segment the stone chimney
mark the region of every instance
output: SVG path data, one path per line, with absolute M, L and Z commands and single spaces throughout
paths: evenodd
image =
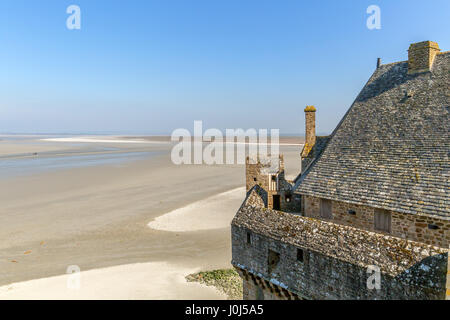
M 426 72 L 431 71 L 434 60 L 436 55 L 440 52 L 440 48 L 436 42 L 427 41 L 420 42 L 411 44 L 408 50 L 408 74 L 412 74 Z
M 307 106 L 304 111 L 305 113 L 305 145 L 305 149 L 306 153 L 310 153 L 309 152 L 315 144 L 316 140 L 315 119 L 316 108 L 313 106 Z

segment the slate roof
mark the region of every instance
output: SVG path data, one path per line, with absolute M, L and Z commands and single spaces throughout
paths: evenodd
M 450 218 L 449 182 L 450 172 L 449 160 L 450 146 L 449 134 L 450 80 L 450 51 L 436 56 L 431 72 L 409 75 L 407 61 L 380 66 L 373 74 L 333 133 L 323 152 L 313 162 L 302 176 L 295 183 L 296 192 L 307 195 L 391 210 L 405 213 L 429 215 Z
M 306 248 L 325 255 L 365 267 L 369 265 L 377 265 L 385 273 L 395 276 L 414 266 L 427 257 L 445 254 L 447 249 L 395 237 L 352 227 L 321 220 L 268 209 L 259 207 L 246 199 L 236 214 L 232 222 L 232 226 L 248 229 L 257 234 L 265 236 L 273 240 L 278 241 L 301 248 Z M 233 265 L 239 264 L 243 267 L 247 267 L 240 256 L 233 255 Z M 446 265 L 448 260 L 445 255 L 438 258 Z M 429 279 L 430 274 L 421 274 L 418 278 Z M 296 288 L 289 289 L 294 292 Z M 263 269 L 267 270 L 266 264 Z M 377 248 L 372 250 L 367 248 Z
M 303 148 L 301 153 L 302 159 L 302 166 L 300 174 L 294 179 L 295 183 L 300 177 L 302 173 L 306 171 L 309 166 L 315 159 L 319 157 L 325 148 L 330 138 L 330 136 L 317 136 L 316 138 L 316 142 L 312 149 L 308 152 L 306 156 L 305 155 L 305 147 Z

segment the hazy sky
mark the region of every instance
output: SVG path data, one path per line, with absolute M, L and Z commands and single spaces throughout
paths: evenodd
M 318 132 L 331 132 L 374 70 L 378 56 L 386 63 L 407 59 L 407 50 L 410 43 L 425 40 L 437 41 L 443 51 L 450 50 L 450 0 L 333 1 L 191 0 L 136 0 L 120 1 L 80 0 L 1 0 L 0 8 L 0 132 L 81 132 L 139 133 L 144 134 L 171 133 L 176 127 L 192 130 L 193 120 L 203 120 L 206 128 L 279 128 L 282 133 L 304 133 L 303 108 L 311 103 L 317 107 Z M 66 7 L 76 3 L 81 9 L 81 30 L 69 30 L 66 26 Z M 381 30 L 370 30 L 366 27 L 367 7 L 376 3 L 381 9 Z

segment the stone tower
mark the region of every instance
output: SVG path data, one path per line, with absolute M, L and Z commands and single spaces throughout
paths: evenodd
M 257 157 L 256 159 L 252 159 L 249 157 L 246 158 L 246 191 L 248 192 L 254 185 L 258 185 L 267 191 L 277 192 L 278 188 L 278 182 L 281 177 L 284 179 L 284 162 L 283 155 L 279 155 L 279 159 L 267 158 L 263 158 Z
M 248 194 L 256 186 L 261 190 L 263 190 L 264 196 L 263 196 L 266 200 L 266 207 L 270 209 L 281 210 L 296 210 L 300 205 L 300 198 L 292 198 L 292 182 L 285 179 L 284 157 L 280 154 L 278 158 L 260 158 L 254 159 L 246 158 L 246 190 Z

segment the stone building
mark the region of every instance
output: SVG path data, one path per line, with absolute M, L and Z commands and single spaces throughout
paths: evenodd
M 279 159 L 259 159 L 261 158 L 254 159 L 246 158 L 246 189 L 248 194 L 256 187 L 262 200 L 264 201 L 265 207 L 276 210 L 281 210 L 287 212 L 295 212 L 297 207 L 299 207 L 301 199 L 299 195 L 294 196 L 292 191 L 294 182 L 285 179 L 284 160 L 283 155 L 279 155 Z
M 245 299 L 444 299 L 450 295 L 448 252 L 450 241 L 449 157 L 450 151 L 449 129 L 450 85 L 450 52 L 440 52 L 437 42 L 426 41 L 410 45 L 407 61 L 382 65 L 378 63 L 377 68 L 354 102 L 330 136 L 315 137 L 315 107 L 309 106 L 305 108 L 306 128 L 305 144 L 301 153 L 301 172 L 294 181 L 285 181 L 283 158 L 274 166 L 259 159 L 253 163 L 247 160 L 246 173 L 247 196 L 232 222 L 232 263 L 243 279 Z

